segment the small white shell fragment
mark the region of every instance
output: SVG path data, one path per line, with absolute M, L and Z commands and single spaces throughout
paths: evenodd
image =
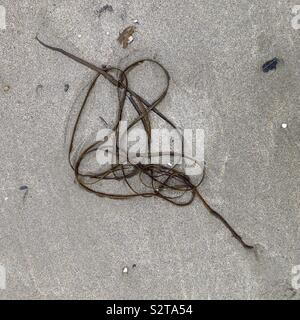
M 6 198 L 3 200 L 7 201 L 8 199 L 8 197 L 4 197 Z
M 128 274 L 128 267 L 124 267 L 122 271 L 123 274 Z
M 7 92 L 11 89 L 10 88 L 8 85 L 6 86 L 2 89 L 6 92 Z
M 78 38 L 81 38 L 83 36 L 80 34 L 78 34 Z
M 136 19 L 132 21 L 136 24 L 137 24 L 140 22 Z
M 133 42 L 134 39 L 133 36 L 130 36 L 128 39 L 128 43 L 129 45 L 132 41 Z
M 289 126 L 285 123 L 283 123 L 282 126 L 283 129 L 285 129 Z

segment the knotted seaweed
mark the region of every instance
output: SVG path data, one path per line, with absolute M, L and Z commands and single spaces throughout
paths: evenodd
M 181 168 L 175 164 L 172 166 L 160 164 L 152 164 L 136 163 L 131 161 L 127 156 L 126 163 L 119 160 L 121 150 L 118 144 L 119 139 L 115 139 L 116 164 L 110 165 L 109 168 L 98 168 L 92 171 L 86 172 L 82 169 L 82 163 L 87 157 L 96 152 L 104 144 L 103 140 L 95 142 L 86 147 L 77 154 L 74 153 L 75 147 L 74 139 L 79 127 L 79 122 L 91 94 L 95 88 L 95 86 L 100 77 L 104 77 L 112 85 L 116 88 L 118 96 L 118 106 L 117 119 L 113 127 L 113 131 L 118 138 L 119 135 L 120 123 L 123 119 L 125 102 L 129 102 L 137 114 L 136 118 L 128 124 L 127 131 L 131 130 L 137 123 L 142 123 L 148 138 L 148 153 L 146 156 L 151 156 L 150 144 L 151 138 L 151 130 L 152 126 L 149 114 L 154 113 L 170 126 L 181 134 L 180 131 L 173 122 L 164 115 L 158 108 L 159 104 L 163 101 L 167 94 L 169 88 L 170 76 L 167 70 L 158 62 L 151 59 L 145 59 L 137 61 L 123 70 L 116 67 L 105 66 L 99 67 L 80 58 L 62 49 L 48 45 L 36 37 L 39 43 L 47 48 L 60 53 L 77 62 L 95 71 L 96 75 L 89 87 L 79 110 L 74 126 L 72 130 L 68 154 L 70 166 L 74 172 L 77 183 L 84 189 L 99 197 L 104 197 L 117 200 L 121 200 L 139 197 L 156 197 L 178 206 L 189 206 L 196 198 L 201 201 L 207 210 L 215 217 L 222 222 L 225 226 L 242 245 L 245 249 L 253 249 L 253 247 L 244 242 L 242 238 L 226 220 L 223 216 L 212 208 L 200 193 L 199 188 L 205 176 L 205 169 L 198 182 L 194 182 Z M 159 67 L 163 72 L 166 79 L 166 85 L 157 99 L 151 103 L 133 90 L 129 85 L 128 74 L 138 66 L 142 65 L 146 62 L 151 63 Z M 99 190 L 99 184 L 103 188 L 107 180 L 124 181 L 128 189 L 128 193 L 124 194 L 111 191 L 107 191 Z M 140 184 L 147 191 L 139 191 L 134 187 L 132 182 L 134 177 L 139 178 Z M 180 157 L 185 158 L 183 150 Z

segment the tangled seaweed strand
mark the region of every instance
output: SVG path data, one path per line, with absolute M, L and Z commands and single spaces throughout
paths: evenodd
M 93 70 L 97 73 L 88 90 L 77 116 L 75 124 L 72 132 L 69 150 L 69 163 L 75 174 L 76 180 L 79 185 L 87 191 L 92 193 L 100 197 L 106 197 L 112 199 L 127 199 L 137 197 L 157 197 L 169 202 L 177 206 L 187 206 L 191 204 L 197 196 L 211 214 L 223 223 L 236 239 L 247 249 L 253 249 L 253 247 L 244 242 L 242 238 L 224 218 L 210 206 L 200 193 L 198 189 L 204 178 L 204 169 L 200 181 L 197 183 L 192 182 L 191 178 L 187 175 L 175 165 L 172 167 L 159 164 L 152 164 L 132 163 L 128 158 L 126 163 L 119 162 L 120 150 L 118 143 L 120 121 L 122 120 L 125 102 L 129 101 L 138 115 L 127 127 L 128 131 L 139 122 L 141 122 L 147 134 L 149 155 L 150 155 L 151 125 L 149 114 L 153 112 L 156 114 L 175 130 L 180 131 L 168 118 L 157 109 L 158 105 L 162 102 L 168 92 L 170 79 L 168 71 L 158 62 L 151 59 L 146 59 L 140 60 L 130 65 L 124 70 L 114 67 L 99 67 L 61 49 L 46 44 L 36 37 L 39 43 L 47 48 L 60 53 L 85 66 Z M 101 171 L 89 172 L 84 172 L 81 168 L 82 163 L 90 154 L 95 153 L 104 141 L 97 141 L 86 148 L 77 155 L 73 161 L 75 147 L 74 142 L 75 135 L 78 130 L 78 124 L 88 100 L 100 76 L 103 77 L 116 87 L 118 95 L 118 110 L 117 119 L 113 131 L 117 136 L 115 148 L 117 160 L 117 164 L 111 165 L 109 169 L 105 169 Z M 166 78 L 166 85 L 159 97 L 154 102 L 150 103 L 130 88 L 128 82 L 128 73 L 145 62 L 149 62 L 160 67 Z M 124 181 L 130 191 L 128 194 L 122 194 L 99 191 L 96 187 L 101 182 L 107 180 Z M 134 189 L 130 181 L 133 177 L 138 177 L 142 185 L 150 191 L 144 192 L 140 192 Z M 150 184 L 145 182 L 146 179 L 150 180 Z M 176 192 L 176 196 L 169 194 Z M 185 157 L 183 153 L 180 156 Z

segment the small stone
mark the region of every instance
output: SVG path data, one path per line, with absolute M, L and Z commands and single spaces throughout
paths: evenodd
M 7 197 L 6 196 L 4 200 L 6 201 L 10 198 Z
M 83 36 L 80 34 L 79 33 L 78 38 L 81 38 Z
M 275 57 L 271 60 L 270 60 L 263 64 L 262 69 L 263 72 L 266 73 L 272 70 L 276 70 L 277 66 L 278 62 L 279 64 L 279 59 Z
M 66 92 L 69 90 L 70 86 L 69 84 L 65 84 L 64 89 L 65 93 Z
M 139 21 L 136 19 L 132 21 L 136 24 L 139 24 Z
M 5 91 L 3 92 L 8 92 L 10 90 L 10 86 L 5 86 L 3 90 Z
M 19 189 L 22 191 L 27 191 L 28 190 L 28 186 L 21 186 Z
M 122 271 L 123 274 L 128 274 L 128 267 L 124 267 Z
M 283 123 L 282 126 L 283 129 L 285 129 L 289 126 L 285 123 Z

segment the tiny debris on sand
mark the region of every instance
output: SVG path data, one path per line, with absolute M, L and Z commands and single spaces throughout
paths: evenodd
M 113 7 L 110 5 L 107 4 L 105 5 L 104 6 L 100 8 L 95 10 L 96 15 L 100 18 L 101 15 L 105 12 L 113 12 Z
M 278 62 L 279 64 L 279 59 L 275 57 L 271 60 L 270 60 L 263 64 L 262 69 L 263 72 L 266 73 L 272 70 L 276 70 L 277 66 Z
M 25 186 L 21 186 L 19 189 L 20 191 L 24 191 L 23 200 L 24 203 L 28 194 L 28 190 L 29 190 L 28 186 L 24 185 Z
M 121 33 L 120 34 L 118 38 L 118 42 L 122 45 L 124 49 L 128 47 L 128 43 L 129 45 L 134 39 L 133 40 L 133 35 L 136 30 L 137 29 L 133 26 L 128 26 L 130 27 L 125 28 L 123 32 Z
M 129 45 L 132 41 L 133 42 L 134 39 L 133 36 L 130 36 L 128 39 L 128 43 Z
M 128 267 L 124 267 L 122 270 L 123 275 L 124 274 L 128 274 Z
M 42 94 L 41 93 L 43 89 L 43 85 L 39 84 L 40 85 L 37 85 L 36 89 L 36 93 L 38 94 Z
M 64 91 L 67 92 L 69 90 L 70 86 L 69 84 L 65 84 L 64 87 Z

